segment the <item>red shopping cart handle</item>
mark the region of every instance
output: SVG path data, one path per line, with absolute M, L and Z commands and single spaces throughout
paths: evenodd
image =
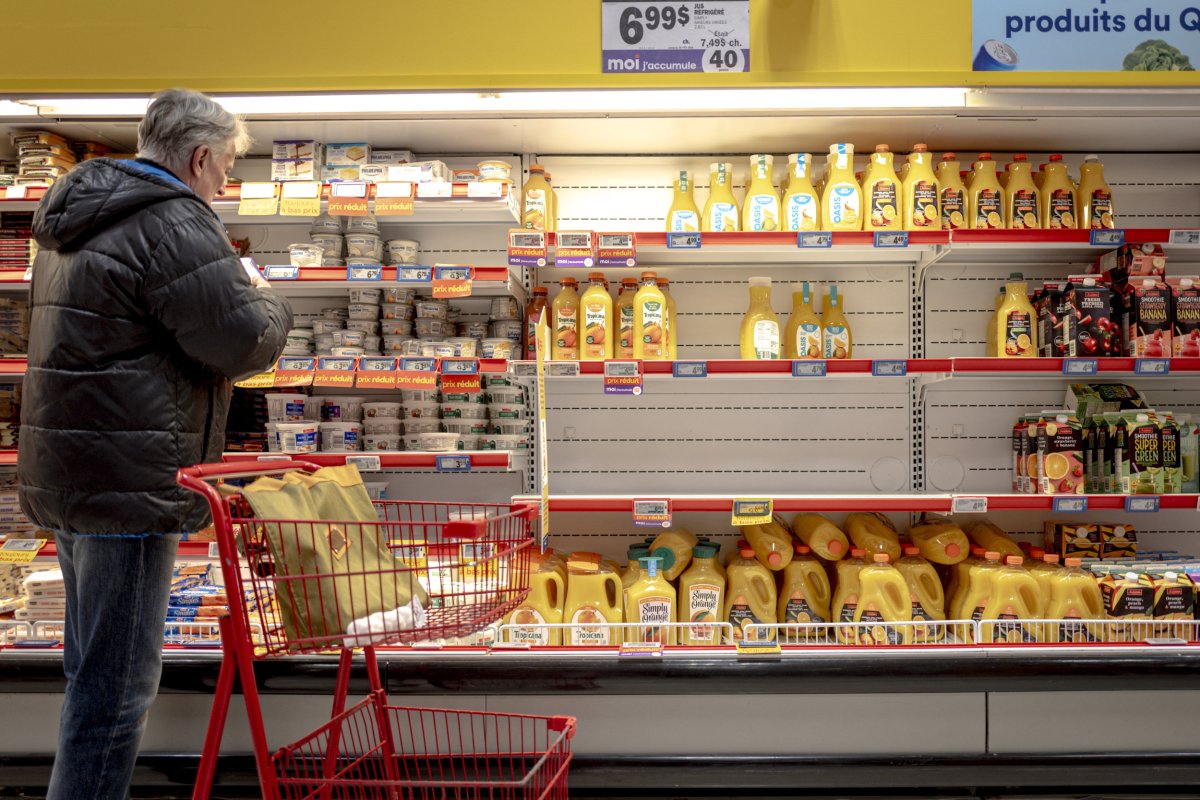
M 485 535 L 487 520 L 464 520 L 447 522 L 444 526 L 442 532 L 444 537 L 460 539 L 479 539 Z
M 177 473 L 177 483 L 184 486 L 195 481 L 208 481 L 257 477 L 293 471 L 303 471 L 312 473 L 321 468 L 309 462 L 290 460 L 273 460 L 248 464 L 244 463 L 230 464 L 202 464 L 180 469 Z
M 565 731 L 567 740 L 572 739 L 575 734 L 577 726 L 577 722 L 575 717 L 565 716 L 555 716 L 548 719 L 547 726 L 550 731 L 560 732 Z

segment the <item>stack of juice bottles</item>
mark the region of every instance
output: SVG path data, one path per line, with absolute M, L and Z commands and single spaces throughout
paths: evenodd
M 588 273 L 588 282 L 581 294 L 578 281 L 572 277 L 563 277 L 559 282 L 560 288 L 549 308 L 551 337 L 549 359 L 559 361 L 602 361 L 615 358 L 630 358 L 644 360 L 672 360 L 677 355 L 676 304 L 669 291 L 670 281 L 651 272 L 642 272 L 641 281 L 622 279 L 615 301 L 603 272 Z M 547 291 L 539 287 L 526 313 L 527 333 L 525 350 L 527 357 L 535 357 L 535 333 L 537 321 L 546 307 Z
M 771 305 L 771 278 L 755 277 L 749 279 L 750 303 L 741 325 L 740 340 L 740 357 L 747 360 L 800 359 L 847 359 L 852 357 L 853 339 L 849 324 L 843 312 L 844 297 L 836 284 L 831 284 L 823 300 L 823 313 L 819 317 L 813 306 L 812 286 L 808 281 L 792 285 L 792 314 L 786 325 L 781 329 L 779 319 Z

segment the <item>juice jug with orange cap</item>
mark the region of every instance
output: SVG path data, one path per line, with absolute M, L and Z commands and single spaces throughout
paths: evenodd
M 717 559 L 719 549 L 716 545 L 700 542 L 693 549 L 692 563 L 679 579 L 678 604 L 678 621 L 689 625 L 679 633 L 680 643 L 686 645 L 716 645 L 721 643 L 720 629 L 713 625 L 721 620 L 724 609 L 725 586 L 726 576 Z
M 1065 562 L 1065 568 L 1050 573 L 1049 586 L 1050 593 L 1044 618 L 1054 620 L 1103 620 L 1106 616 L 1101 588 L 1095 576 L 1081 568 L 1082 561 L 1078 558 L 1067 558 Z M 1062 622 L 1042 640 L 1060 642 L 1094 642 L 1104 640 L 1102 626 L 1089 626 L 1080 622 Z
M 831 614 L 834 622 L 843 623 L 853 622 L 856 616 L 861 588 L 859 580 L 859 572 L 869 564 L 865 559 L 865 551 L 858 548 L 852 548 L 848 559 L 837 562 L 836 577 Z M 848 625 L 837 630 L 837 639 L 844 643 L 858 643 L 858 628 Z
M 636 580 L 624 591 L 625 622 L 639 625 L 628 634 L 633 641 L 659 643 L 665 645 L 676 644 L 675 630 L 671 625 L 677 618 L 677 597 L 675 588 L 668 582 L 659 567 L 660 559 L 653 556 L 640 557 L 641 569 Z
M 978 620 L 982 618 L 993 593 L 992 580 L 993 576 L 1003 566 L 1000 554 L 994 551 L 986 551 L 981 562 L 970 566 L 967 588 L 961 602 L 960 613 L 962 619 Z
M 938 622 L 946 620 L 945 601 L 945 592 L 937 571 L 929 561 L 921 557 L 919 548 L 915 545 L 905 545 L 903 549 L 904 556 L 896 563 L 896 568 L 904 578 L 907 585 L 912 606 L 911 617 L 915 623 L 933 621 Z M 917 624 L 913 626 L 912 640 L 917 643 L 940 641 L 944 638 L 944 626 Z
M 562 630 L 555 627 L 539 627 L 545 625 L 557 625 L 562 623 L 566 591 L 566 579 L 557 562 L 551 559 L 541 559 L 531 569 L 529 595 L 504 620 L 504 624 L 523 626 L 509 631 L 510 642 L 527 643 L 533 646 L 557 646 L 562 644 Z
M 902 180 L 903 192 L 902 206 L 904 211 L 904 230 L 938 230 L 942 227 L 940 208 L 940 186 L 933 170 L 932 157 L 925 144 L 919 143 L 914 145 L 906 161 L 906 170 Z
M 908 644 L 912 642 L 912 626 L 907 624 L 897 626 L 888 623 L 910 623 L 912 619 L 912 606 L 907 584 L 903 576 L 890 562 L 889 556 L 885 553 L 875 553 L 870 564 L 863 567 L 858 574 L 860 589 L 853 621 L 859 624 L 859 642 L 863 644 Z
M 593 272 L 588 275 L 589 284 L 579 301 L 580 313 L 583 331 L 580 357 L 581 361 L 600 361 L 614 358 L 614 305 L 602 273 Z
M 1097 155 L 1087 155 L 1081 167 L 1081 172 L 1077 196 L 1077 220 L 1081 229 L 1115 229 L 1115 210 L 1112 192 L 1104 177 L 1104 168 Z
M 957 230 L 967 226 L 967 199 L 966 188 L 960 175 L 960 162 L 956 160 L 956 153 L 948 152 L 943 154 L 936 173 L 939 185 L 939 202 L 941 217 L 941 228 L 949 230 Z
M 830 621 L 831 588 L 828 575 L 819 561 L 813 557 L 811 549 L 804 544 L 795 543 L 795 555 L 783 570 L 777 610 L 777 617 L 780 623 L 825 623 Z
M 995 356 L 1003 358 L 1032 358 L 1038 355 L 1037 315 L 1029 299 L 1027 286 L 1022 273 L 1014 272 L 1010 276 L 1005 288 L 1007 294 L 997 310 L 995 335 L 996 351 Z
M 1032 550 L 1030 556 L 1026 558 L 1023 565 L 1030 574 L 1037 580 L 1043 607 L 1048 608 L 1051 597 L 1051 587 L 1052 579 L 1063 569 L 1059 562 L 1059 556 L 1055 554 L 1040 553 L 1035 557 Z
M 845 557 L 850 549 L 849 541 L 843 531 L 824 516 L 814 513 L 800 513 L 793 519 L 791 527 L 793 532 L 802 543 L 810 547 L 817 556 L 827 561 L 838 561 Z
M 757 559 L 771 570 L 776 572 L 785 568 L 792 559 L 793 551 L 791 532 L 774 518 L 771 522 L 761 525 L 742 526 L 740 530 L 746 540 L 754 551 Z
M 633 358 L 634 354 L 633 338 L 634 334 L 634 303 L 638 288 L 638 280 L 631 278 L 626 278 L 621 281 L 620 292 L 614 309 L 614 323 L 617 327 L 615 353 L 615 358 L 626 359 Z
M 546 225 L 545 230 L 552 232 L 557 232 L 558 208 L 558 199 L 557 192 L 553 189 L 552 178 L 552 174 L 548 171 L 544 171 L 543 175 L 547 186 L 549 187 L 548 198 L 548 209 L 546 217 Z
M 1040 190 L 1040 199 L 1041 227 L 1045 229 L 1075 229 L 1077 224 L 1076 191 L 1061 154 L 1051 154 L 1045 168 Z
M 898 532 L 890 519 L 880 513 L 852 513 L 846 517 L 844 524 L 846 531 L 854 545 L 863 550 L 868 556 L 878 553 L 886 553 L 890 560 L 899 558 L 901 554 Z
M 1003 209 L 1004 203 L 1003 190 L 996 172 L 996 164 L 990 153 L 981 153 L 975 165 L 975 170 L 967 186 L 968 201 L 967 214 L 967 227 L 974 229 L 1001 229 L 1005 226 Z
M 563 617 L 563 621 L 571 626 L 565 630 L 564 643 L 574 646 L 607 646 L 620 644 L 622 640 L 620 628 L 606 627 L 606 623 L 622 623 L 624 619 L 622 586 L 620 575 L 598 566 L 594 569 L 569 569 Z
M 967 525 L 965 531 L 971 542 L 982 547 L 986 550 L 997 552 L 1004 556 L 1011 555 L 1023 555 L 1020 547 L 1004 530 L 987 520 L 978 520 Z
M 537 325 L 548 304 L 548 289 L 544 287 L 534 287 L 533 295 L 525 310 L 525 326 L 526 330 L 524 356 L 525 360 L 534 360 L 538 357 L 536 353 L 537 339 Z
M 667 307 L 667 320 L 668 354 L 670 360 L 677 360 L 678 331 L 678 320 L 676 303 L 670 291 L 670 280 L 659 276 L 656 283 L 666 299 Z
M 920 555 L 931 562 L 946 565 L 953 565 L 965 559 L 969 552 L 969 543 L 966 535 L 958 525 L 948 520 L 940 518 L 928 517 L 910 528 L 908 536 L 917 549 Z
M 698 543 L 697 537 L 686 529 L 679 528 L 661 532 L 653 541 L 650 546 L 650 556 L 660 559 L 660 567 L 668 581 L 673 581 L 688 567 L 695 547 Z
M 633 310 L 634 322 L 633 338 L 634 358 L 642 360 L 669 360 L 669 332 L 668 327 L 671 323 L 666 298 L 657 285 L 657 275 L 653 272 L 643 272 L 640 288 L 634 298 Z
M 727 582 L 725 606 L 722 618 L 733 626 L 733 641 L 768 641 L 773 638 L 772 632 L 763 629 L 757 636 L 746 631 L 748 625 L 772 625 L 776 623 L 777 590 L 773 574 L 756 559 L 752 548 L 747 547 L 740 550 L 737 557 L 727 566 Z
M 1033 179 L 1030 165 L 1025 154 L 1019 153 L 1013 155 L 1013 160 L 1008 166 L 1008 179 L 1004 186 L 1005 213 L 1005 227 L 1012 229 L 1041 229 L 1041 217 L 1039 192 Z
M 1023 566 L 1023 558 L 1019 556 L 1007 556 L 1004 565 L 991 574 L 991 589 L 989 598 L 981 616 L 981 640 L 985 642 L 1001 641 L 1012 642 L 1032 642 L 1037 640 L 1035 626 L 1022 624 L 1021 620 L 1037 620 L 1042 618 L 1043 608 L 1037 581 Z
M 970 569 L 974 566 L 983 562 L 986 548 L 972 545 L 969 557 L 951 567 L 950 576 L 946 588 L 946 594 L 948 598 L 947 609 L 948 619 L 957 620 L 969 619 L 970 610 L 963 610 L 970 587 Z
M 561 288 L 552 305 L 551 335 L 552 339 L 551 359 L 557 361 L 580 360 L 579 336 L 580 299 L 577 290 L 577 281 L 570 277 L 563 277 L 560 282 Z
M 902 194 L 899 181 L 893 167 L 893 156 L 888 146 L 881 144 L 876 146 L 875 151 L 870 157 L 869 166 L 863 182 L 864 201 L 866 208 L 865 230 L 900 230 L 903 226 L 904 211 Z

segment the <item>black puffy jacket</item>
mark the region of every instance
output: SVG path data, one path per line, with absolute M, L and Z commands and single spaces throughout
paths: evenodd
M 269 367 L 281 352 L 293 316 L 287 302 L 271 291 L 253 287 L 212 210 L 183 184 L 134 163 L 99 158 L 80 165 L 53 186 L 34 214 L 33 232 L 40 248 L 32 273 L 29 364 L 23 391 L 18 466 L 22 510 L 37 524 L 50 529 L 86 534 L 129 534 L 194 532 L 210 523 L 204 499 L 175 485 L 174 475 L 181 466 L 220 460 L 232 381 Z

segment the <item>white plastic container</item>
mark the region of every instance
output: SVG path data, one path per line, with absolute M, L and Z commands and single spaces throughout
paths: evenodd
M 439 339 L 443 338 L 448 330 L 448 325 L 445 320 L 430 318 L 418 318 L 415 322 L 415 329 L 417 336 L 423 339 Z
M 335 347 L 363 347 L 366 334 L 361 331 L 353 330 L 336 331 L 332 334 Z
M 484 403 L 485 396 L 481 391 L 474 393 L 454 393 L 444 394 L 442 398 L 443 403 L 459 403 L 480 404 Z
M 345 307 L 329 307 L 322 309 L 322 317 L 327 320 L 344 322 L 349 319 L 349 310 Z
M 359 451 L 361 443 L 361 425 L 356 422 L 327 422 L 319 424 L 320 450 L 324 452 L 344 452 Z
M 498 404 L 517 405 L 526 405 L 525 391 L 522 387 L 516 386 L 504 386 L 497 385 L 488 388 L 488 393 L 492 403 Z
M 344 255 L 344 237 L 339 233 L 313 233 L 310 237 L 312 243 L 322 249 L 323 259 L 337 259 L 340 261 Z
M 438 432 L 417 434 L 418 450 L 433 452 L 451 452 L 457 450 L 461 435 L 456 433 Z
M 403 429 L 406 434 L 416 434 L 443 430 L 442 420 L 436 418 L 407 419 L 404 423 Z
M 313 422 L 281 422 L 276 424 L 276 433 L 280 453 L 298 453 L 303 454 L 315 452 L 318 446 L 318 424 Z
M 402 403 L 438 402 L 439 398 L 439 392 L 431 390 L 415 390 L 405 389 L 400 391 Z
M 489 414 L 489 418 L 494 422 L 502 420 L 524 420 L 527 416 L 527 410 L 524 404 L 504 403 L 492 403 L 487 406 Z
M 331 422 L 342 421 L 360 422 L 363 418 L 363 411 L 364 407 L 363 398 L 354 396 L 328 396 L 322 398 L 321 413 L 322 420 Z
M 479 321 L 473 321 L 460 324 L 459 327 L 460 336 L 481 340 L 488 337 L 489 332 L 488 327 L 488 323 Z
M 500 160 L 484 160 L 477 163 L 481 181 L 490 182 L 511 182 L 511 177 L 512 165 L 508 162 Z
M 360 319 L 362 320 L 348 320 L 345 324 L 345 329 L 348 330 L 360 331 L 369 336 L 375 335 L 379 335 L 380 329 L 380 323 L 378 320 Z
M 381 337 L 369 335 L 364 338 L 364 350 L 369 355 L 382 355 L 381 347 L 382 341 Z
M 265 425 L 266 440 L 268 452 L 275 453 L 280 452 L 280 445 L 278 437 L 278 423 L 274 422 L 267 422 Z
M 363 450 L 376 452 L 385 451 L 397 451 L 401 449 L 401 439 L 400 435 L 386 434 L 378 435 L 363 435 Z
M 447 338 L 447 342 L 455 347 L 455 353 L 457 357 L 468 358 L 476 358 L 479 351 L 478 340 L 466 337 Z
M 418 264 L 419 248 L 419 242 L 412 240 L 393 239 L 386 242 L 387 252 L 393 263 L 399 266 L 413 266 Z
M 412 451 L 420 450 L 419 446 L 420 442 L 419 438 L 420 434 L 406 434 L 401 437 L 405 450 Z
M 364 216 L 352 217 L 348 217 L 345 225 L 345 229 L 348 234 L 353 233 L 359 233 L 378 234 L 379 230 L 379 225 L 377 216 L 370 214 Z
M 473 451 L 481 449 L 481 443 L 482 435 L 476 434 L 461 434 L 458 443 L 458 449 Z
M 448 317 L 449 306 L 444 303 L 432 300 L 422 300 L 414 303 L 417 319 L 435 319 L 444 320 Z
M 331 352 L 332 355 L 340 357 L 346 357 L 359 358 L 365 355 L 365 351 L 363 347 L 347 346 L 337 346 L 335 345 Z
M 383 302 L 389 304 L 407 304 L 411 305 L 414 301 L 416 296 L 416 290 L 411 287 L 387 287 L 383 289 Z
M 483 435 L 489 432 L 489 427 L 486 420 L 474 419 L 442 419 L 442 426 L 446 431 L 463 434 L 464 436 L 471 435 L 478 436 Z
M 488 407 L 482 404 L 460 403 L 442 403 L 442 417 L 445 419 L 488 419 Z
M 510 359 L 514 358 L 515 346 L 512 340 L 505 338 L 487 338 L 482 340 L 481 345 L 482 357 L 492 359 Z
M 368 304 L 376 306 L 380 305 L 383 293 L 381 288 L 351 288 L 349 291 L 350 304 Z
M 395 402 L 369 402 L 362 404 L 362 411 L 365 418 L 370 419 L 382 418 L 401 419 L 402 407 L 401 403 Z
M 350 305 L 348 309 L 348 318 L 351 320 L 378 320 L 380 315 L 380 306 L 363 303 L 356 303 Z
M 322 246 L 310 243 L 293 243 L 288 246 L 290 263 L 293 266 L 304 268 L 321 266 L 324 253 Z
M 309 421 L 320 422 L 323 403 L 323 398 L 319 397 L 309 396 L 304 399 L 304 420 Z
M 514 297 L 496 297 L 492 298 L 490 306 L 490 319 L 493 321 L 510 320 L 520 320 L 522 315 L 522 310 Z
M 480 449 L 487 450 L 513 451 L 530 448 L 528 436 L 521 434 L 487 434 L 480 437 Z
M 301 393 L 267 393 L 266 398 L 268 413 L 268 419 L 272 422 L 291 422 L 304 421 L 307 396 Z
M 366 417 L 362 424 L 362 430 L 364 435 L 388 435 L 399 436 L 402 430 L 402 424 L 399 418 L 375 417 L 376 418 Z
M 386 303 L 382 305 L 381 316 L 384 320 L 396 320 L 411 321 L 415 315 L 415 306 L 411 303 Z
M 457 349 L 455 345 L 445 342 L 432 342 L 433 346 L 432 355 L 437 358 L 452 358 L 457 357 Z
M 490 323 L 489 330 L 491 334 L 491 338 L 504 338 L 513 341 L 520 341 L 524 333 L 524 323 L 520 320 L 501 320 Z
M 317 336 L 325 334 L 330 334 L 335 331 L 345 329 L 346 323 L 339 319 L 320 319 L 314 321 L 313 326 L 314 335 Z
M 515 434 L 526 434 L 529 429 L 529 420 L 525 419 L 511 420 L 513 419 L 503 419 L 501 420 L 492 420 L 489 427 L 490 432 L 494 433 L 510 435 Z
M 379 236 L 373 233 L 348 233 L 345 238 L 346 252 L 349 257 L 358 257 L 362 258 L 373 257 L 379 244 Z
M 406 421 L 412 419 L 440 419 L 440 404 L 437 402 L 415 402 L 413 403 L 407 403 L 402 406 L 402 411 L 401 418 Z
M 310 234 L 327 233 L 335 233 L 340 234 L 343 230 L 341 222 L 342 218 L 323 213 L 313 219 L 310 228 Z

